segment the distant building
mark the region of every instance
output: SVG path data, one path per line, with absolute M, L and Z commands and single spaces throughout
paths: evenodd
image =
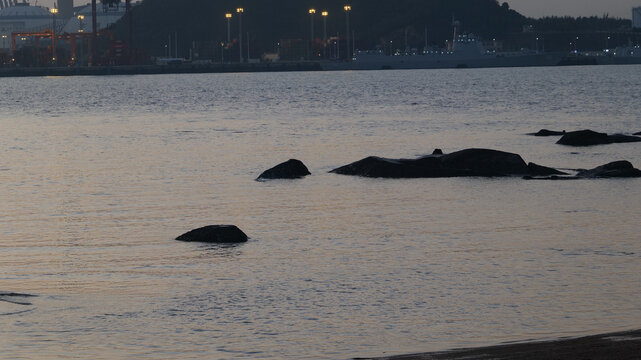
M 632 9 L 632 27 L 634 28 L 641 29 L 641 7 L 637 7 Z
M 34 31 L 41 31 L 52 27 L 52 17 L 48 9 L 38 6 L 30 6 L 28 3 L 22 2 L 9 7 L 5 7 L 0 10 L 0 35 L 2 39 L 0 46 L 3 50 L 11 47 L 11 35 L 13 32 Z M 20 38 L 18 40 L 19 45 L 23 42 Z
M 3 5 L 0 9 L 0 51 L 10 49 L 12 33 L 17 32 L 33 32 L 49 30 L 53 27 L 54 19 L 49 9 L 41 6 L 34 6 L 23 0 L 0 0 Z M 60 34 L 92 31 L 92 13 L 91 4 L 73 8 L 73 0 L 57 0 L 59 11 L 55 18 L 56 32 Z M 103 30 L 116 22 L 126 14 L 125 6 L 117 4 L 113 6 L 99 6 L 96 19 L 98 30 Z M 18 37 L 16 43 L 18 48 L 31 42 L 28 38 Z M 141 2 L 132 2 L 133 7 Z

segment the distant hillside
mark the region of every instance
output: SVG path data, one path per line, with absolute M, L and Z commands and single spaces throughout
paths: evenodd
M 163 55 L 170 36 L 178 35 L 179 56 L 187 56 L 190 48 L 194 42 L 209 43 L 211 48 L 226 38 L 226 22 L 224 16 L 225 12 L 233 12 L 232 27 L 232 38 L 238 35 L 238 25 L 235 10 L 238 6 L 244 7 L 243 24 L 244 31 L 250 34 L 252 57 L 275 50 L 280 39 L 309 38 L 310 26 L 309 8 L 316 8 L 318 12 L 315 17 L 315 36 L 321 39 L 323 26 L 319 11 L 328 10 L 327 30 L 329 35 L 345 34 L 345 23 L 344 0 L 190 0 L 144 0 L 141 5 L 135 7 L 132 13 L 134 24 L 134 42 L 136 47 L 146 50 L 152 55 Z M 429 44 L 443 46 L 445 40 L 451 38 L 453 17 L 460 22 L 462 31 L 475 33 L 485 38 L 500 37 L 511 32 L 519 31 L 527 21 L 525 17 L 510 9 L 507 3 L 500 4 L 495 0 L 354 0 L 349 3 L 352 7 L 350 18 L 351 29 L 355 31 L 358 48 L 368 49 L 392 41 L 400 47 L 404 46 L 406 30 L 409 47 L 424 47 L 426 27 Z M 114 31 L 125 40 L 125 24 L 121 21 Z
M 541 37 L 541 46 L 550 51 L 568 51 L 573 45 L 572 39 L 579 37 L 581 48 L 593 50 L 639 40 L 639 34 L 629 34 L 630 20 L 601 17 L 548 17 L 540 19 L 529 19 L 511 9 L 508 4 L 492 0 L 353 0 L 348 3 L 353 7 L 350 16 L 350 29 L 355 32 L 356 47 L 360 49 L 372 49 L 379 45 L 387 48 L 391 41 L 395 49 L 404 49 L 406 38 L 408 47 L 422 49 L 427 39 L 428 45 L 443 47 L 446 39 L 452 39 L 452 20 L 460 21 L 460 33 L 473 33 L 486 40 L 497 38 L 507 51 L 525 47 L 536 48 L 537 37 Z M 220 42 L 225 41 L 227 29 L 224 13 L 233 12 L 231 27 L 232 42 L 238 35 L 238 19 L 235 10 L 239 5 L 244 8 L 243 21 L 244 48 L 249 34 L 251 56 L 255 58 L 266 52 L 275 52 L 281 39 L 310 39 L 310 8 L 317 9 L 314 26 L 316 38 L 322 38 L 323 24 L 320 11 L 328 10 L 327 34 L 345 36 L 345 0 L 145 0 L 132 11 L 134 23 L 134 46 L 152 55 L 164 55 L 169 48 L 173 48 L 177 36 L 178 56 L 187 57 L 194 47 L 202 58 L 220 58 Z M 120 39 L 127 39 L 125 21 L 120 21 L 113 30 Z M 226 52 L 227 57 L 239 53 L 233 43 Z M 530 25 L 531 32 L 523 32 L 524 25 Z M 297 46 L 306 46 L 304 41 Z

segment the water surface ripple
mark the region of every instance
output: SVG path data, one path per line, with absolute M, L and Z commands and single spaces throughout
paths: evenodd
M 554 68 L 180 75 L 3 79 L 0 88 L 0 290 L 36 294 L 28 306 L 0 301 L 0 357 L 26 359 L 86 358 L 331 359 L 423 351 L 638 328 L 641 318 L 640 179 L 557 182 L 529 182 L 516 178 L 377 180 L 327 174 L 328 170 L 367 156 L 414 157 L 441 147 L 446 153 L 468 147 L 485 147 L 521 153 L 525 160 L 556 167 L 585 168 L 624 158 L 641 168 L 639 144 L 618 144 L 577 149 L 553 144 L 556 139 L 527 137 L 523 134 L 543 128 L 570 130 L 587 128 L 611 133 L 640 131 L 641 75 L 640 66 Z M 247 232 L 252 239 L 243 245 L 221 246 L 177 242 L 171 239 L 193 227 L 232 222 Z M 314 175 L 299 181 L 253 182 L 262 170 L 293 157 L 303 160 Z

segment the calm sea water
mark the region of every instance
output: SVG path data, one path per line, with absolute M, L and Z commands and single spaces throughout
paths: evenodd
M 15 359 L 93 358 L 333 359 L 423 351 L 640 328 L 641 320 L 641 179 L 554 182 L 530 182 L 517 178 L 494 178 L 389 180 L 357 178 L 328 174 L 329 170 L 370 155 L 413 158 L 441 147 L 446 153 L 469 147 L 485 147 L 520 153 L 526 161 L 557 167 L 588 168 L 624 158 L 641 168 L 641 145 L 621 144 L 576 149 L 553 144 L 557 139 L 524 136 L 541 128 L 568 130 L 588 128 L 611 133 L 641 131 L 641 66 L 604 67 L 146 76 L 1 79 L 0 91 L 0 290 L 36 294 L 30 307 L 0 301 L 0 357 Z M 252 240 L 236 247 L 176 242 L 173 238 L 197 226 L 236 223 Z M 300 181 L 254 182 L 260 172 L 291 157 L 306 162 L 313 175 Z

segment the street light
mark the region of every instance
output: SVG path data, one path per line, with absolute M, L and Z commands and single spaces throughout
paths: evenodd
M 314 42 L 314 15 L 316 12 L 316 10 L 312 8 L 308 11 L 310 15 L 310 30 L 311 28 L 310 35 L 310 51 L 307 57 L 311 60 L 313 52 L 314 52 L 313 46 Z
M 52 15 L 52 62 L 55 63 L 56 59 L 56 43 L 55 39 L 56 35 L 56 14 L 58 13 L 58 9 L 56 8 L 52 8 L 51 7 L 50 12 Z
M 327 23 L 328 11 L 322 11 L 321 16 L 322 14 L 323 20 L 323 58 L 327 58 L 326 50 L 327 48 Z
M 235 9 L 239 16 L 239 62 L 242 63 L 243 61 L 243 56 L 242 37 L 242 15 L 244 12 L 244 8 L 240 8 Z
M 350 32 L 349 21 L 349 13 L 350 13 L 352 9 L 350 5 L 346 5 L 345 4 L 344 9 L 346 16 L 346 45 L 347 53 L 346 51 L 347 57 L 347 61 L 351 61 L 350 48 L 350 40 L 349 36 Z
M 78 32 L 84 32 L 84 25 L 83 20 L 84 22 L 85 16 L 83 15 L 79 15 L 77 16 L 79 29 Z
M 225 16 L 227 23 L 227 43 L 230 43 L 230 23 L 232 16 L 232 14 L 230 13 L 226 13 Z

